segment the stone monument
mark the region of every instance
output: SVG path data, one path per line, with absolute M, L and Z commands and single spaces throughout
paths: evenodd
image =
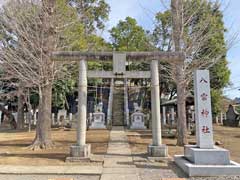
M 138 111 L 134 112 L 131 116 L 131 124 L 130 129 L 146 129 L 144 118 L 146 116 L 141 112 Z
M 102 112 L 95 112 L 94 114 L 93 112 L 92 119 L 93 119 L 89 128 L 92 129 L 106 129 L 105 120 L 105 114 Z
M 240 165 L 230 160 L 229 150 L 224 149 L 214 146 L 213 138 L 212 117 L 211 104 L 210 87 L 209 70 L 196 70 L 194 80 L 195 102 L 196 131 L 197 145 L 186 145 L 184 148 L 184 155 L 176 155 L 174 158 L 175 163 L 186 173 L 190 176 L 210 176 L 233 175 L 240 175 Z

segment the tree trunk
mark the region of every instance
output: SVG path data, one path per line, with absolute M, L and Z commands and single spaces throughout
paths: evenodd
M 186 108 L 185 104 L 186 104 L 185 100 L 186 93 L 185 95 L 186 88 L 185 81 L 184 83 L 185 78 L 184 69 L 184 60 L 182 60 L 182 62 L 176 64 L 176 75 L 177 95 L 178 118 L 177 123 L 177 132 L 178 136 L 177 141 L 177 145 L 182 146 L 186 144 L 187 144 L 187 135 L 186 116 Z M 181 47 L 181 43 L 183 34 L 183 4 L 182 0 L 172 0 L 171 3 L 172 18 L 173 28 L 173 38 L 175 51 L 178 52 L 182 51 Z
M 23 89 L 22 87 L 19 87 L 18 92 L 18 103 L 17 118 L 17 129 L 23 129 L 24 127 L 24 100 L 25 100 Z
M 48 149 L 53 147 L 53 145 L 51 137 L 51 116 L 52 96 L 52 84 L 50 84 L 46 86 L 41 88 L 40 91 L 39 96 L 40 96 L 38 117 L 36 129 L 36 135 L 32 145 L 29 147 L 33 150 L 42 149 Z
M 32 115 L 31 111 L 33 110 L 32 107 L 30 100 L 30 91 L 28 88 L 26 96 L 24 97 L 26 97 L 25 101 L 27 106 L 27 112 L 28 110 L 27 115 L 28 129 L 29 132 L 31 132 L 31 127 L 32 119 Z
M 178 65 L 177 70 L 177 111 L 178 115 L 177 124 L 177 145 L 179 146 L 183 146 L 187 144 L 188 144 L 187 137 L 187 131 L 186 112 L 186 97 L 185 90 L 186 92 L 184 81 L 184 74 L 183 65 Z

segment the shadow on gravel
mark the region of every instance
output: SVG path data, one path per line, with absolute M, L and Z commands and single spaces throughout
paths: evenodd
M 9 153 L 11 154 L 6 154 L 0 155 L 0 157 L 15 157 L 30 158 L 38 158 L 53 159 L 65 161 L 65 159 L 67 155 L 68 154 L 63 153 L 59 153 L 49 154 L 51 153 L 43 154 L 35 154 L 37 153 L 29 154 L 13 154 Z
M 177 166 L 173 161 L 169 161 L 168 163 L 168 167 L 171 168 L 174 173 L 180 178 L 188 178 L 188 175 L 186 174 L 178 167 Z

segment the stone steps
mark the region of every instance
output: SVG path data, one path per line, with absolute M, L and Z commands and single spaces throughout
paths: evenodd
M 115 126 L 123 126 L 124 124 L 124 91 L 123 87 L 119 86 L 115 87 L 114 86 L 113 101 L 113 114 L 112 125 Z

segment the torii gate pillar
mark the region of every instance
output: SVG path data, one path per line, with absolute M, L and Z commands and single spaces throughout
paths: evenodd
M 73 161 L 78 161 L 84 159 L 89 159 L 91 149 L 90 144 L 86 144 L 86 127 L 87 119 L 86 115 L 87 111 L 87 61 L 83 59 L 82 58 L 79 62 L 79 75 L 78 94 L 78 111 L 77 130 L 77 144 L 70 147 L 70 157 L 67 157 L 66 161 L 75 162 Z
M 159 77 L 158 64 L 158 60 L 152 60 L 151 65 L 151 100 L 152 120 L 152 143 L 148 148 L 148 152 L 149 156 L 156 157 L 167 157 L 168 155 L 168 149 L 166 145 L 162 144 L 161 124 L 160 105 L 159 83 Z

